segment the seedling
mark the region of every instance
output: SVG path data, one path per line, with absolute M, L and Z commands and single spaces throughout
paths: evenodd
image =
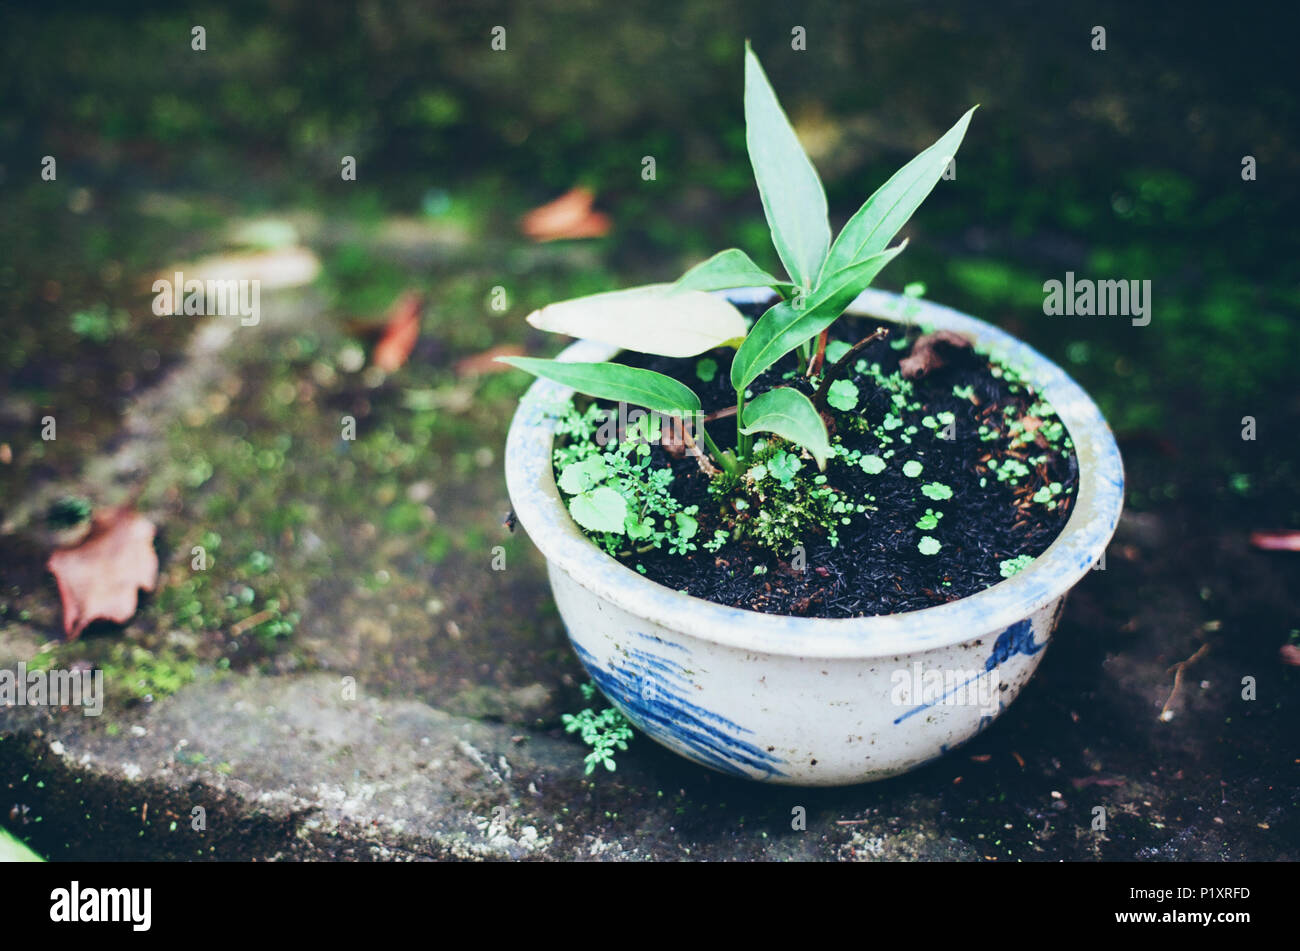
M 888 245 L 943 175 L 962 140 L 974 109 L 966 112 L 946 134 L 900 169 L 863 204 L 832 243 L 824 189 L 753 52 L 746 44 L 744 102 L 747 147 L 774 246 L 788 276 L 781 278 L 764 271 L 742 249 L 726 249 L 691 269 L 674 284 L 648 285 L 551 304 L 528 316 L 529 324 L 544 330 L 605 342 L 626 350 L 679 358 L 694 357 L 721 346 L 735 347 L 729 378 L 735 393 L 736 449 L 720 451 L 703 421 L 701 400 L 691 388 L 664 374 L 611 362 L 584 364 L 513 356 L 497 359 L 595 398 L 623 402 L 694 422 L 686 434 L 697 432 L 708 454 L 696 451 L 702 468 L 736 476 L 749 468 L 756 434 L 774 434 L 807 451 L 822 470 L 833 449 L 819 408 L 827 403 L 844 411 L 857 405 L 856 387 L 829 383 L 834 373 L 826 373 L 813 400 L 791 386 L 778 386 L 751 396 L 751 385 L 787 354 L 798 351 L 800 370 L 816 378 L 826 364 L 828 328 L 907 244 Z M 780 298 L 749 328 L 739 310 L 711 292 L 751 286 L 770 286 Z M 707 383 L 713 376 L 702 360 L 695 374 Z M 836 354 L 842 364 L 862 344 Z M 606 514 L 611 524 L 616 514 L 611 504 Z

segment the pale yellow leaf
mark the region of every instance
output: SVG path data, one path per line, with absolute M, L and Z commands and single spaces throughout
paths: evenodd
M 674 289 L 671 284 L 657 284 L 604 293 L 551 304 L 529 315 L 527 321 L 538 329 L 611 344 L 626 350 L 679 358 L 694 356 L 724 344 L 736 344 L 748 332 L 744 318 L 733 306 L 720 296 L 698 291 Z

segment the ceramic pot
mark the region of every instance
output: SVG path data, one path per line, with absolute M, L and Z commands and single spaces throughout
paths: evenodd
M 762 614 L 705 601 L 659 585 L 613 559 L 586 538 L 570 517 L 553 478 L 551 421 L 542 408 L 571 392 L 557 383 L 538 379 L 523 397 L 510 428 L 506 450 L 506 481 L 517 518 L 546 560 L 554 597 L 574 648 L 595 683 L 641 732 L 692 761 L 736 776 L 789 785 L 846 785 L 894 776 L 943 755 L 987 727 L 1019 693 L 1041 661 L 1071 588 L 1102 558 L 1123 507 L 1123 466 L 1113 435 L 1095 404 L 1061 369 L 1018 339 L 982 321 L 933 303 L 868 289 L 845 313 L 960 331 L 1019 372 L 1054 406 L 1075 445 L 1080 475 L 1072 511 L 1062 532 L 1041 556 L 1016 575 L 972 596 L 943 605 L 894 615 L 849 619 L 823 619 Z M 616 355 L 613 347 L 579 340 L 560 355 L 567 361 L 604 361 Z M 738 302 L 770 293 L 756 289 L 727 294 Z

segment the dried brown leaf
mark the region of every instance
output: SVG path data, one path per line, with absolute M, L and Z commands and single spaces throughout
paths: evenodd
M 372 353 L 371 364 L 387 372 L 392 372 L 404 365 L 412 352 L 418 339 L 424 303 L 423 296 L 417 292 L 407 292 L 400 296 L 390 309 L 383 332 Z
M 160 566 L 152 544 L 156 530 L 153 523 L 130 508 L 122 507 L 95 512 L 90 531 L 77 545 L 55 551 L 47 561 L 47 568 L 56 578 L 62 604 L 65 635 L 69 641 L 76 639 L 91 622 L 102 619 L 124 624 L 137 610 L 137 589 L 154 590 Z
M 900 370 L 904 378 L 914 380 L 925 376 L 944 366 L 951 349 L 967 349 L 972 345 L 968 339 L 955 331 L 941 330 L 920 336 L 914 343 L 910 355 L 900 361 Z
M 572 189 L 553 201 L 540 206 L 525 214 L 520 221 L 520 228 L 523 234 L 535 241 L 541 242 L 564 239 L 572 239 L 604 236 L 610 230 L 611 222 L 608 216 L 592 209 L 595 197 L 590 189 L 580 186 Z

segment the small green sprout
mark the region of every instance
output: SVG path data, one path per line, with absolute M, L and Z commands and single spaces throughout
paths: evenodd
M 936 501 L 942 501 L 952 498 L 953 492 L 951 488 L 945 484 L 938 482 L 933 482 L 923 485 L 921 491 L 926 497 Z
M 919 477 L 923 470 L 923 465 L 918 461 L 914 460 L 910 460 L 904 464 L 902 471 L 904 475 L 910 478 L 915 478 Z
M 873 475 L 878 474 L 886 469 L 886 465 L 879 455 L 870 454 L 861 456 L 859 464 L 866 474 Z
M 827 346 L 825 356 L 826 365 L 833 365 L 846 355 L 852 348 L 849 344 L 843 341 L 831 341 Z
M 584 758 L 586 775 L 592 774 L 598 765 L 604 765 L 609 772 L 615 771 L 614 750 L 625 751 L 634 734 L 630 723 L 620 711 L 613 707 L 608 707 L 596 714 L 590 707 L 575 715 L 565 713 L 561 718 L 567 733 L 579 732 L 584 743 L 592 747 L 592 751 Z M 588 683 L 580 686 L 585 700 L 590 701 L 595 695 L 595 686 Z
M 937 527 L 939 519 L 943 517 L 943 513 L 927 508 L 925 513 L 915 524 L 917 528 L 923 531 L 930 531 Z
M 936 554 L 942 547 L 941 543 L 936 539 L 930 536 L 923 536 L 918 543 L 918 549 L 920 553 L 928 556 Z
M 1010 559 L 1001 561 L 999 566 L 1002 578 L 1010 578 L 1026 568 L 1034 561 L 1034 557 L 1027 554 L 1022 554 Z
M 767 464 L 768 472 L 783 485 L 789 485 L 798 471 L 803 468 L 803 464 L 793 453 L 785 452 L 774 456 Z
M 833 407 L 845 412 L 850 411 L 857 406 L 859 395 L 858 387 L 849 380 L 838 380 L 830 385 L 827 394 L 827 403 Z

